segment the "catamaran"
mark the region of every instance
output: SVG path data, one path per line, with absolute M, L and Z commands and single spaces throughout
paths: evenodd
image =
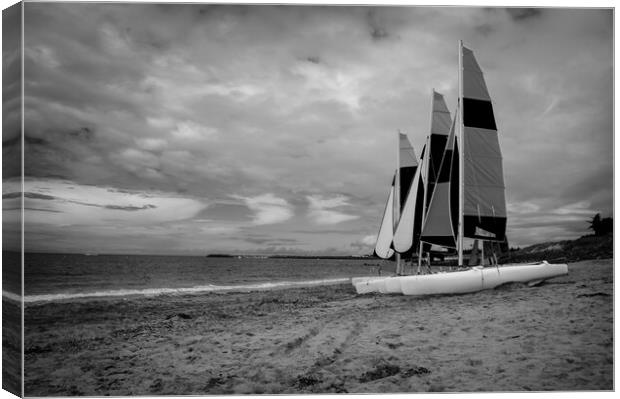
M 408 211 L 406 207 L 406 200 L 412 187 L 418 187 L 420 169 L 413 147 L 405 134 L 398 132 L 397 166 L 389 193 L 375 247 L 375 255 L 383 259 L 388 259 L 395 255 L 396 267 L 395 273 L 399 276 L 404 274 L 404 264 L 401 259 L 401 255 L 410 256 L 411 247 L 403 248 L 398 252 L 394 252 L 394 228 L 403 220 L 400 215 L 407 217 L 403 211 Z M 385 275 L 367 278 L 352 278 L 353 283 L 363 281 L 367 283 L 362 292 L 401 293 L 400 287 L 384 285 Z
M 397 164 L 397 171 L 403 171 L 404 165 L 417 165 L 409 170 L 406 177 L 393 179 L 375 247 L 375 255 L 386 260 L 395 255 L 396 268 L 394 276 L 380 276 L 353 278 L 352 283 L 358 287 L 358 293 L 374 292 L 387 293 L 401 293 L 399 277 L 405 274 L 403 258 L 421 257 L 424 245 L 420 240 L 422 225 L 438 173 L 451 124 L 450 113 L 445 102 L 443 95 L 433 90 L 432 95 L 430 132 L 422 149 L 420 162 L 415 161 L 415 155 L 407 136 L 399 132 L 399 148 Z M 431 246 L 426 246 L 427 252 Z
M 464 238 L 496 243 L 505 241 L 507 217 L 501 153 L 493 107 L 482 71 L 472 52 L 459 41 L 459 94 L 454 121 L 450 116 L 442 96 L 434 92 L 430 134 L 422 153 L 421 167 L 417 169 L 402 208 L 397 207 L 398 217 L 388 215 L 383 218 L 382 229 L 394 226 L 392 234 L 379 235 L 377 245 L 381 239 L 381 253 L 375 252 L 381 257 L 388 257 L 395 253 L 397 258 L 396 276 L 352 279 L 357 292 L 401 293 L 407 295 L 452 294 L 468 293 L 496 287 L 509 282 L 536 283 L 568 273 L 567 264 L 550 264 L 545 261 L 535 264 L 506 265 L 491 267 L 475 266 L 462 271 L 420 275 L 420 264 L 424 247 L 432 245 L 457 249 L 459 267 L 464 267 Z M 418 274 L 405 276 L 398 255 L 415 247 L 418 258 Z M 433 147 L 433 135 L 439 148 L 445 142 L 440 163 L 436 163 L 438 150 Z M 395 198 L 391 191 L 390 198 Z

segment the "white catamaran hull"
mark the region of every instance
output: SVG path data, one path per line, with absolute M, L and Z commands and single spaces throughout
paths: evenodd
M 383 282 L 383 291 L 379 291 L 382 293 L 391 294 L 402 294 L 402 290 L 401 286 L 402 278 L 404 276 L 393 276 L 386 278 Z
M 357 294 L 364 294 L 373 292 L 380 293 L 384 290 L 384 280 L 388 278 L 384 276 L 382 277 L 357 277 L 351 279 L 353 285 L 356 289 Z
M 407 295 L 427 295 L 472 293 L 486 289 L 491 289 L 503 284 L 514 282 L 526 283 L 531 282 L 539 282 L 547 279 L 564 275 L 568 273 L 567 264 L 551 264 L 544 262 L 537 264 L 529 264 L 482 268 L 478 267 L 465 271 L 409 276 L 353 278 L 352 282 L 358 294 L 375 292 L 382 293 L 401 293 Z
M 567 264 L 549 264 L 545 262 L 540 264 L 519 265 L 483 268 L 478 267 L 466 271 L 416 276 L 407 276 L 402 278 L 401 286 L 403 294 L 410 295 L 457 294 L 476 292 L 486 289 L 491 289 L 503 284 L 514 282 L 537 282 L 547 279 L 564 275 L 568 273 Z
M 385 294 L 402 294 L 401 283 L 401 278 L 404 276 L 374 276 L 372 277 L 355 277 L 351 279 L 351 284 L 355 287 L 358 294 L 364 294 L 373 292 Z

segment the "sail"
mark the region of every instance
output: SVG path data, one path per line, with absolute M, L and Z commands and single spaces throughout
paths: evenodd
M 416 246 L 420 235 L 424 192 L 424 186 L 422 178 L 422 172 L 425 167 L 424 165 L 426 156 L 425 153 L 426 147 L 423 147 L 421 155 L 421 162 L 416 171 L 404 204 L 401 215 L 394 233 L 393 245 L 396 252 L 401 253 L 406 253 Z
M 375 255 L 386 260 L 394 254 L 392 247 L 394 222 L 393 218 L 394 196 L 394 186 L 395 178 L 394 176 L 385 209 L 375 247 Z
M 428 144 L 429 158 L 426 164 L 427 192 L 426 195 L 426 207 L 430 204 L 431 197 L 438 177 L 443 155 L 450 131 L 452 122 L 450 114 L 445 102 L 443 95 L 437 92 L 433 91 L 433 100 L 431 124 L 431 129 Z
M 456 247 L 456 224 L 458 220 L 458 154 L 454 131 L 456 116 L 455 117 L 446 144 L 441 161 L 436 182 L 426 214 L 423 225 L 421 236 L 421 240 L 426 243 L 438 245 L 446 247 Z
M 506 225 L 506 209 L 501 151 L 499 146 L 498 133 L 491 101 L 482 72 L 471 50 L 466 47 L 462 47 L 462 103 L 463 171 L 463 236 L 485 240 L 504 241 Z
M 394 231 L 402 213 L 410 187 L 418 169 L 418 164 L 413 147 L 405 134 L 398 133 L 398 168 L 393 180 L 380 229 L 375 247 L 375 254 L 379 257 L 386 259 L 390 258 L 394 254 L 393 243 Z
M 438 175 L 443 154 L 452 122 L 449 111 L 442 95 L 433 90 L 432 96 L 431 125 L 427 143 L 422 152 L 421 163 L 414 177 L 412 185 L 407 195 L 397 227 L 394 234 L 394 249 L 401 254 L 418 246 L 422 225 L 422 220 L 431 198 Z
M 400 184 L 399 191 L 399 202 L 400 206 L 399 213 L 402 212 L 406 201 L 406 198 L 414 178 L 418 166 L 418 162 L 416 158 L 415 152 L 408 138 L 405 134 L 399 133 L 399 180 Z M 394 221 L 398 224 L 398 219 Z

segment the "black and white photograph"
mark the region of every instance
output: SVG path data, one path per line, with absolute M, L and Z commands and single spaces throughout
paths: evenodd
M 612 3 L 563 6 L 373 4 L 245 4 L 241 3 L 2 1 L 2 389 L 21 397 L 72 396 L 251 395 L 536 392 L 612 392 L 614 388 L 614 11 Z

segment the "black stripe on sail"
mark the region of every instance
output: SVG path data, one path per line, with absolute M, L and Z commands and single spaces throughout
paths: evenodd
M 423 208 L 424 186 L 421 178 L 418 185 L 416 207 L 414 213 L 413 240 L 412 250 L 418 251 L 420 237 L 422 226 L 422 216 Z
M 454 150 L 452 156 L 451 172 L 450 183 L 450 212 L 453 231 L 454 234 L 457 234 L 458 229 L 459 215 L 459 149 L 457 144 L 455 141 L 454 146 Z
M 507 217 L 501 217 L 483 216 L 479 217 L 474 215 L 464 215 L 464 237 L 481 239 L 491 241 L 504 241 L 507 221 Z
M 493 110 L 492 104 L 490 101 L 467 98 L 463 98 L 463 122 L 464 126 L 469 127 L 479 128 L 493 130 L 497 130 Z
M 402 211 L 404 207 L 408 192 L 410 188 L 413 181 L 414 176 L 418 166 L 412 166 L 410 167 L 406 167 L 400 168 L 400 210 Z
M 427 185 L 428 189 L 426 206 L 429 206 L 435 186 L 438 181 L 441 168 L 441 164 L 448 137 L 444 135 L 434 134 L 430 134 L 430 160 L 428 164 L 428 180 Z
M 436 182 L 437 184 L 441 183 L 445 183 L 450 181 L 451 169 L 450 164 L 452 157 L 453 150 L 449 149 L 445 151 L 445 158 L 447 161 L 442 164 L 440 172 Z
M 432 134 L 430 136 L 430 161 L 428 165 L 428 176 L 429 182 L 435 183 L 439 174 L 441 164 L 446 144 L 448 138 L 446 135 Z

